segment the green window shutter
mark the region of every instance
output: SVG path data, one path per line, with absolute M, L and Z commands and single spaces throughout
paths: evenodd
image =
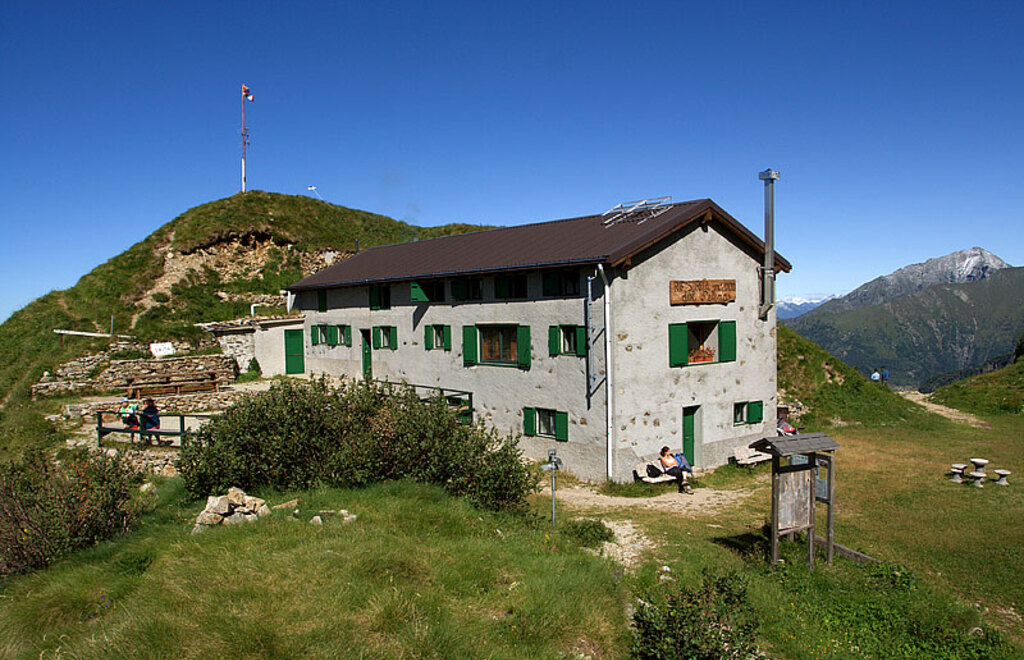
M 374 349 L 379 349 L 381 346 L 381 326 L 376 326 L 372 328 L 373 335 L 372 340 L 372 345 Z
M 326 337 L 326 341 L 327 345 L 332 346 L 338 346 L 338 330 L 337 326 L 332 325 L 330 326 L 324 326 L 325 330 Z
M 536 409 L 532 407 L 524 407 L 523 412 L 523 434 L 526 436 L 536 436 Z
M 556 411 L 555 414 L 555 439 L 561 441 L 568 441 L 568 412 Z
M 759 423 L 763 421 L 763 401 L 755 401 L 747 403 L 747 423 L 750 424 Z
M 426 350 L 431 350 L 435 348 L 433 342 L 433 325 L 424 325 L 424 345 Z
M 559 326 L 549 326 L 549 354 L 552 356 L 556 356 L 560 354 L 561 350 L 561 334 Z
M 499 276 L 495 278 L 495 298 L 510 298 L 510 279 L 506 276 Z
M 531 351 L 530 326 L 517 326 L 517 363 L 520 368 L 529 369 L 531 364 L 532 349 Z
M 327 293 L 324 289 L 317 292 L 318 307 L 318 311 L 323 312 L 327 311 Z
M 378 286 L 374 285 L 370 285 L 368 288 L 369 292 L 369 308 L 375 310 L 381 308 L 380 295 L 380 290 Z
M 477 330 L 474 324 L 469 326 L 463 326 L 462 330 L 463 336 L 463 359 L 464 365 L 473 365 L 477 363 Z
M 320 336 L 320 326 L 316 325 L 312 325 L 310 331 L 311 343 L 314 347 L 319 344 Z
M 544 296 L 556 296 L 560 295 L 559 287 L 560 281 L 559 273 L 553 272 L 545 272 L 542 276 L 542 292 Z
M 416 302 L 429 302 L 429 299 L 422 289 L 418 282 L 410 282 L 411 301 Z
M 398 345 L 397 330 L 397 326 L 388 327 L 390 350 L 397 350 Z
M 718 338 L 719 362 L 728 362 L 735 361 L 737 353 L 736 321 L 720 321 L 718 328 Z
M 456 301 L 465 301 L 468 297 L 468 283 L 464 280 L 453 280 L 451 283 L 451 291 L 452 299 Z
M 587 345 L 587 337 L 586 328 L 583 326 L 577 326 L 576 331 L 576 355 L 579 357 L 584 357 L 587 353 L 588 346 Z
M 686 323 L 669 325 L 669 349 L 670 367 L 683 366 L 688 365 L 688 332 Z
M 452 347 L 451 329 L 451 325 L 443 325 L 443 349 L 446 351 L 451 351 Z
M 343 331 L 344 345 L 350 348 L 352 344 L 351 331 L 351 326 L 345 325 L 343 327 Z

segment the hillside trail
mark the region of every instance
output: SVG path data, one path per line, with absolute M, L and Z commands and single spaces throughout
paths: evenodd
M 756 488 L 733 490 L 717 490 L 709 488 L 696 488 L 692 495 L 671 492 L 646 498 L 611 496 L 597 493 L 592 485 L 580 484 L 559 488 L 556 483 L 556 498 L 564 507 L 576 511 L 589 511 L 607 514 L 625 513 L 642 509 L 667 512 L 675 515 L 692 516 L 713 513 L 737 504 L 755 492 Z M 614 540 L 603 544 L 599 554 L 610 558 L 628 568 L 635 566 L 652 551 L 656 550 L 659 544 L 646 534 L 642 526 L 630 518 L 601 519 L 614 533 Z M 550 486 L 546 486 L 540 493 L 545 497 L 550 497 Z M 768 482 L 768 474 L 757 480 L 759 484 Z
M 916 391 L 900 391 L 899 394 L 906 399 L 923 407 L 931 412 L 938 414 L 947 418 L 958 422 L 965 423 L 977 428 L 992 428 L 991 424 L 971 414 L 936 403 L 930 400 L 929 395 L 924 394 Z

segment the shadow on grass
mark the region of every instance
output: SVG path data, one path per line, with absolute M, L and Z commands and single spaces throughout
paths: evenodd
M 770 555 L 770 543 L 767 525 L 756 532 L 748 532 L 736 535 L 715 537 L 711 539 L 712 543 L 733 551 L 740 555 L 744 560 L 767 561 Z

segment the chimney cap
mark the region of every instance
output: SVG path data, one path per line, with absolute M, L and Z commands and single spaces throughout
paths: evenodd
M 781 174 L 777 171 L 769 168 L 759 172 L 758 178 L 765 181 L 772 180 L 779 180 Z

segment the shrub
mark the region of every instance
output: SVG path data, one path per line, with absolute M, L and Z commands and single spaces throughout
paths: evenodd
M 424 402 L 409 388 L 361 381 L 330 389 L 324 380 L 309 383 L 277 382 L 268 391 L 237 403 L 189 438 L 178 462 L 188 491 L 197 497 L 223 491 L 233 485 L 247 490 L 268 485 L 282 490 L 311 488 L 315 486 L 358 487 L 381 481 L 404 478 L 439 485 L 453 495 L 464 496 L 485 509 L 516 510 L 525 507 L 525 496 L 535 489 L 536 480 L 523 463 L 515 438 L 500 436 L 480 425 L 462 426 L 441 399 Z
M 748 658 L 759 657 L 755 643 L 756 627 L 752 609 L 747 601 L 745 580 L 738 574 L 730 573 L 716 578 L 705 575 L 700 586 L 691 589 L 673 584 L 651 598 L 640 600 L 635 613 L 631 657 L 644 660 L 649 659 L 669 660 L 673 659 L 716 660 L 723 658 Z
M 254 373 L 258 375 L 262 375 L 261 367 L 255 355 L 249 362 L 247 366 L 247 372 Z
M 561 532 L 575 539 L 584 547 L 595 548 L 606 542 L 614 541 L 614 532 L 600 520 L 588 519 L 573 519 L 563 524 Z
M 139 474 L 124 461 L 101 454 L 75 454 L 60 464 L 53 463 L 42 450 L 29 450 L 22 461 L 0 467 L 0 576 L 25 572 L 44 567 L 75 549 L 87 546 L 130 529 L 139 512 L 137 504 L 131 499 Z

